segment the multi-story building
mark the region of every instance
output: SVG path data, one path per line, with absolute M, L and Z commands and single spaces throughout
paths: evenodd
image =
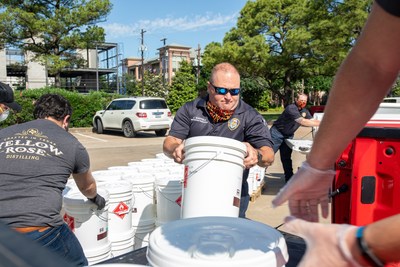
M 159 53 L 158 57 L 151 58 L 143 61 L 143 64 L 141 58 L 126 58 L 123 62 L 123 66 L 124 72 L 128 73 L 136 78 L 139 82 L 142 78 L 142 71 L 148 71 L 155 74 L 162 74 L 165 81 L 170 85 L 176 72 L 179 68 L 182 60 L 186 60 L 187 62 L 191 63 L 195 66 L 199 66 L 200 60 L 200 54 L 195 51 L 190 47 L 177 44 L 171 44 L 158 48 Z
M 82 92 L 86 92 L 90 90 L 101 90 L 113 92 L 120 92 L 120 78 L 123 73 L 128 73 L 134 76 L 137 81 L 141 81 L 144 71 L 149 71 L 155 74 L 162 74 L 166 83 L 171 84 L 172 79 L 179 68 L 182 60 L 190 61 L 195 66 L 200 66 L 200 48 L 196 51 L 192 50 L 191 47 L 175 44 L 167 45 L 158 49 L 158 57 L 148 59 L 138 58 L 126 58 L 122 59 L 122 54 L 117 43 L 102 43 L 96 45 L 96 49 L 76 50 L 76 53 L 86 61 L 86 66 L 72 67 L 63 69 L 61 73 L 61 84 L 62 88 L 76 90 Z M 31 53 L 24 53 L 20 50 L 11 48 L 7 46 L 0 50 L 0 81 L 7 83 L 15 89 L 32 89 L 45 87 L 54 85 L 54 77 L 48 74 L 46 66 L 32 60 L 33 56 Z
M 118 91 L 119 83 L 115 81 L 120 74 L 120 67 L 121 57 L 116 43 L 100 43 L 95 46 L 95 49 L 77 50 L 74 52 L 86 61 L 86 66 L 72 67 L 61 70 L 61 77 L 62 87 L 68 89 L 72 89 L 84 92 L 90 90 L 101 90 Z M 40 88 L 54 85 L 54 77 L 48 74 L 46 67 L 47 66 L 33 60 L 33 54 L 29 52 L 24 53 L 23 51 L 5 46 L 0 52 L 0 81 L 4 82 L 10 85 L 15 89 L 23 88 L 30 89 Z

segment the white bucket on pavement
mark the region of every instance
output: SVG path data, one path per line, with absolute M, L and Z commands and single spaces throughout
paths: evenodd
M 101 186 L 106 189 L 110 192 L 109 216 L 109 222 L 110 240 L 116 234 L 128 232 L 131 230 L 131 224 L 130 224 L 132 217 L 132 192 L 132 184 L 128 181 L 120 180 L 113 183 L 108 183 Z
M 144 223 L 133 227 L 135 229 L 134 240 L 134 248 L 135 250 L 143 247 L 148 246 L 150 233 L 151 234 L 154 231 L 155 227 L 155 223 L 150 221 L 148 221 Z
M 63 217 L 69 228 L 73 231 L 80 243 L 88 260 L 96 261 L 97 258 L 102 259 L 109 257 L 110 247 L 111 243 L 108 237 L 108 218 L 109 196 L 108 191 L 100 188 L 98 188 L 98 193 L 105 198 L 106 202 L 105 208 L 102 210 L 97 210 L 97 206 L 91 201 L 86 198 L 81 192 L 74 190 L 67 192 L 63 197 L 63 203 L 65 212 Z
M 163 177 L 157 178 L 155 182 L 156 200 L 156 226 L 158 226 L 168 222 L 173 221 L 180 219 L 181 213 L 182 180 L 183 177 L 175 175 L 170 175 Z
M 122 175 L 130 174 L 134 174 L 139 172 L 137 168 L 134 166 L 127 166 L 129 165 L 123 166 L 123 165 L 121 166 L 114 166 L 108 167 L 108 170 L 119 171 L 123 174 Z
M 110 196 L 108 212 L 109 224 L 108 223 L 109 231 L 109 239 L 112 245 L 112 251 L 113 255 L 118 254 L 122 251 L 132 251 L 133 247 L 131 242 L 126 240 L 133 237 L 132 224 L 132 185 L 129 181 L 123 180 L 118 180 L 112 183 L 105 183 L 98 185 L 102 188 L 106 188 L 109 192 Z M 122 248 L 121 246 L 126 246 Z
M 90 266 L 101 262 L 106 260 L 112 258 L 111 249 L 111 242 L 108 242 L 108 243 L 98 247 L 94 249 L 88 250 L 84 250 L 84 253 L 87 259 Z
M 127 175 L 123 176 L 123 180 L 126 180 L 132 183 L 132 219 L 131 224 L 134 228 L 140 225 L 151 223 L 154 223 L 155 217 L 154 192 L 154 175 L 147 173 L 140 173 L 133 175 Z
M 111 251 L 112 257 L 116 257 L 126 253 L 132 252 L 134 249 L 134 240 L 135 230 L 132 226 L 131 229 L 128 231 L 121 233 L 115 234 L 111 244 L 112 244 L 112 248 Z
M 241 218 L 225 217 L 214 217 L 209 217 L 189 218 L 168 223 L 156 228 L 150 236 L 149 244 L 146 255 L 150 266 L 157 267 L 235 267 L 252 266 L 283 267 L 287 262 L 289 257 L 285 240 L 281 233 L 275 229 L 262 223 Z
M 185 141 L 185 158 L 183 162 L 185 165 L 185 170 L 183 186 L 182 207 L 182 214 L 181 218 L 187 218 L 205 216 L 219 216 L 238 217 L 239 213 L 241 190 L 243 172 L 244 168 L 243 161 L 247 151 L 246 146 L 241 142 L 229 138 L 210 136 L 191 137 Z
M 123 171 L 119 170 L 111 170 L 105 169 L 107 170 L 103 170 L 93 171 L 92 174 L 97 183 L 97 184 L 104 183 L 113 183 L 114 181 L 121 180 L 122 174 L 123 176 Z

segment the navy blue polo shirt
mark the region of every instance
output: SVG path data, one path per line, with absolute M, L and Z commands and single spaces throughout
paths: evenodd
M 311 119 L 312 117 L 309 111 L 305 108 L 299 110 L 296 104 L 292 103 L 292 104 L 288 105 L 283 112 L 273 124 L 273 126 L 277 128 L 282 134 L 285 137 L 292 137 L 297 129 L 299 128 L 301 124 L 295 121 L 300 118 L 302 118 Z
M 263 117 L 253 108 L 240 99 L 239 103 L 232 117 L 227 121 L 214 123 L 212 119 L 208 114 L 206 108 L 207 98 L 198 98 L 193 101 L 187 103 L 178 110 L 175 117 L 168 135 L 184 140 L 191 137 L 200 136 L 217 136 L 231 138 L 238 141 L 250 143 L 253 147 L 258 148 L 264 146 L 273 147 L 273 144 L 269 130 Z
M 196 136 L 217 136 L 231 138 L 243 142 L 247 142 L 257 149 L 263 146 L 273 147 L 273 142 L 267 125 L 263 117 L 253 108 L 241 100 L 231 118 L 227 121 L 214 123 L 212 119 L 208 114 L 206 107 L 208 96 L 205 98 L 198 98 L 193 101 L 187 103 L 178 110 L 176 114 L 168 135 L 184 140 Z M 243 173 L 241 196 L 248 196 L 248 187 L 247 178 L 249 174 L 249 169 L 245 169 Z

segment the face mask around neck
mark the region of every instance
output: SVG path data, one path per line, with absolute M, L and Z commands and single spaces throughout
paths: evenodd
M 4 112 L 0 114 L 0 122 L 1 122 L 7 119 L 10 113 L 9 110 L 4 110 L 6 111 L 2 111 Z

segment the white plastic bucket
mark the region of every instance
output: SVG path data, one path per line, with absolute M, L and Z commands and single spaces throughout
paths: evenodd
M 111 242 L 108 242 L 108 243 L 93 249 L 89 250 L 84 250 L 84 253 L 88 261 L 89 265 L 93 265 L 99 263 L 108 259 L 112 258 L 111 249 Z
M 154 221 L 152 222 L 148 221 L 146 224 L 142 224 L 135 227 L 133 227 L 135 231 L 134 238 L 134 250 L 136 250 L 140 248 L 148 246 L 150 234 L 154 231 L 155 227 Z
M 156 200 L 156 225 L 158 226 L 168 222 L 173 221 L 180 219 L 181 213 L 181 207 L 182 185 L 182 177 L 174 175 L 169 175 L 169 176 L 157 178 L 155 182 Z
M 185 142 L 185 158 L 183 162 L 186 168 L 184 176 L 182 202 L 182 214 L 181 218 L 187 218 L 205 216 L 221 216 L 238 217 L 239 213 L 242 179 L 244 167 L 243 163 L 244 157 L 247 152 L 245 144 L 241 142 L 229 138 L 210 136 L 201 136 L 187 139 Z
M 63 201 L 65 214 L 63 215 L 64 220 L 77 237 L 84 251 L 96 250 L 100 247 L 106 247 L 109 245 L 108 230 L 108 212 L 107 212 L 109 205 L 109 194 L 105 189 L 98 188 L 98 193 L 105 198 L 106 202 L 105 208 L 102 210 L 97 210 L 97 206 L 93 202 L 89 200 L 81 193 L 75 190 L 70 191 L 63 196 Z M 100 253 L 104 254 L 101 250 Z
M 121 236 L 124 236 L 124 234 L 131 231 L 132 213 L 132 184 L 128 181 L 122 180 L 118 180 L 112 183 L 106 183 L 99 185 L 100 187 L 108 190 L 110 195 L 108 211 L 109 227 L 109 238 L 111 242 L 118 242 Z
M 154 191 L 154 175 L 147 173 L 140 173 L 133 175 L 127 175 L 123 176 L 123 180 L 126 180 L 132 183 L 132 217 L 131 226 L 135 227 L 142 224 L 154 223 L 155 218 Z
M 135 166 L 131 166 L 125 165 L 127 166 L 114 166 L 108 167 L 108 170 L 119 171 L 123 174 L 122 175 L 130 174 L 134 174 L 139 172 L 137 168 Z
M 135 230 L 132 226 L 129 231 L 122 233 L 121 233 L 114 235 L 114 240 L 112 240 L 111 245 L 112 243 L 111 251 L 112 257 L 116 257 L 133 251 L 134 249 L 134 238 Z
M 92 174 L 97 183 L 97 184 L 106 183 L 112 183 L 116 181 L 121 180 L 122 176 L 124 172 L 120 170 L 99 170 L 97 171 L 93 171 Z
M 150 236 L 147 252 L 147 258 L 150 266 L 157 267 L 232 267 L 255 266 L 278 267 L 284 266 L 287 262 L 289 257 L 285 240 L 281 233 L 273 228 L 261 223 L 241 218 L 223 217 L 201 217 L 199 218 L 192 218 L 171 222 L 156 228 Z

